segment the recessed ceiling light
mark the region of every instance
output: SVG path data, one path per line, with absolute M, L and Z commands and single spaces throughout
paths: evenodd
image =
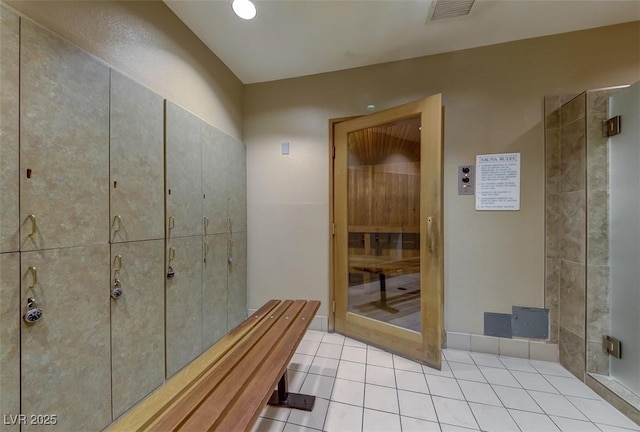
M 255 5 L 249 0 L 232 0 L 232 8 L 236 15 L 241 18 L 247 20 L 253 19 L 257 13 Z

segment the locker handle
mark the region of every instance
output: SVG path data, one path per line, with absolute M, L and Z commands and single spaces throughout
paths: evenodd
M 209 251 L 209 244 L 205 242 L 204 245 L 204 257 L 203 262 L 205 263 L 207 262 L 207 258 Z
M 121 269 L 122 267 L 122 257 L 121 255 L 117 255 L 114 259 L 114 265 L 113 263 L 114 269 L 114 275 L 117 275 Z
M 37 271 L 36 267 L 30 266 L 29 265 L 28 270 L 31 274 L 32 278 L 32 285 L 31 285 L 27 288 L 31 289 L 35 288 L 38 282 L 37 275 Z
M 168 227 L 169 229 L 173 229 L 175 226 L 175 217 L 171 216 L 170 215 L 168 222 Z
M 28 237 L 31 237 L 35 235 L 37 230 L 37 224 L 36 215 L 32 214 L 27 217 L 30 219 L 32 225 L 31 226 L 31 231 Z
M 209 225 L 209 219 L 208 217 L 204 217 L 203 222 L 204 231 L 204 235 L 207 235 L 207 229 Z
M 114 218 L 112 226 L 113 224 L 114 228 L 114 234 L 119 231 L 121 230 L 122 224 L 122 218 L 120 215 L 116 215 Z M 117 228 L 116 225 L 116 221 L 117 223 Z
M 175 259 L 175 249 L 174 247 L 170 247 L 169 250 L 169 257 L 168 255 L 169 262 L 170 262 Z

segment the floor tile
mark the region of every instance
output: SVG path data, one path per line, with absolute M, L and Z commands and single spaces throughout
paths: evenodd
M 385 387 L 369 384 L 365 384 L 365 390 L 364 407 L 366 408 L 398 414 L 399 414 L 398 399 L 397 390 L 394 388 Z
M 401 420 L 402 432 L 441 432 L 440 426 L 437 422 L 433 422 L 414 418 L 409 417 L 401 416 Z
M 486 382 L 485 378 L 480 371 L 480 369 L 474 364 L 461 363 L 450 361 L 449 365 L 456 379 L 461 380 L 467 380 L 481 382 Z
M 365 408 L 364 411 L 363 427 L 362 428 L 363 432 L 401 432 L 402 430 L 399 415 L 390 413 L 377 411 Z
M 366 368 L 366 372 L 365 383 L 372 384 L 389 387 L 396 387 L 394 369 L 392 368 L 383 367 L 367 364 Z
M 321 375 L 316 375 L 309 373 L 306 378 L 299 393 L 316 396 L 318 398 L 330 399 L 332 392 L 335 378 Z
M 566 396 L 572 396 L 600 400 L 600 396 L 575 377 L 564 377 L 547 375 L 546 378 L 549 383 L 562 394 Z
M 447 361 L 442 359 L 441 370 L 438 370 L 425 365 L 422 366 L 424 374 L 439 376 L 452 378 L 454 377 L 452 372 Z
M 261 412 L 260 416 L 268 419 L 281 421 L 286 422 L 290 414 L 291 409 L 282 407 L 277 407 L 269 405 L 266 405 Z
M 548 416 L 541 414 L 510 409 L 509 412 L 516 423 L 520 428 L 522 432 L 560 432 L 558 428 Z
M 366 365 L 359 363 L 349 362 L 340 360 L 339 364 L 338 369 L 336 377 L 339 378 L 362 382 L 366 381 L 365 380 Z
M 501 369 L 481 366 L 480 370 L 488 383 L 492 384 L 520 388 L 521 386 L 517 380 L 513 376 L 509 370 L 505 369 Z
M 442 432 L 464 432 L 475 431 L 479 431 L 479 429 L 475 428 L 465 428 L 457 426 L 444 424 L 440 425 Z
M 266 418 L 259 418 L 254 425 L 251 432 L 282 432 L 286 423 Z
M 299 392 L 306 377 L 307 373 L 301 371 L 291 370 L 287 369 L 288 385 L 288 390 L 291 392 Z
M 502 407 L 503 405 L 489 384 L 469 381 L 460 381 L 458 382 L 467 401 Z
M 401 370 L 396 369 L 395 372 L 397 387 L 399 389 L 417 392 L 422 393 L 429 393 L 429 392 L 424 374 Z
M 597 423 L 596 426 L 603 432 L 626 432 L 635 431 L 639 429 L 631 429 L 623 428 L 615 426 L 608 425 Z
M 423 373 L 422 364 L 409 360 L 397 355 L 393 355 L 393 361 L 395 370 L 403 370 L 412 372 Z
M 443 377 L 426 375 L 427 382 L 430 394 L 440 396 L 457 399 L 464 400 L 464 397 L 458 385 L 458 383 L 455 379 Z
M 542 410 L 525 390 L 516 388 L 493 385 L 494 390 L 504 406 L 508 408 L 532 412 L 542 413 Z
M 471 357 L 469 352 L 456 350 L 447 349 L 443 349 L 442 352 L 448 362 L 455 362 L 462 363 L 475 364 Z
M 345 337 L 339 334 L 335 333 L 325 333 L 322 342 L 327 343 L 335 344 L 339 345 L 343 345 L 345 340 Z
M 287 423 L 284 428 L 283 432 L 314 432 L 318 430 L 319 429 L 315 429 L 298 425 L 290 423 Z
M 363 408 L 336 402 L 330 402 L 323 431 L 331 432 L 360 431 L 362 427 Z
M 373 349 L 369 347 L 367 355 L 367 364 L 385 367 L 393 368 L 393 363 L 392 354 L 385 352 Z
M 464 427 L 474 428 L 478 427 L 467 401 L 463 401 L 437 397 L 433 397 L 433 401 L 438 419 L 441 424 L 447 424 Z
M 558 394 L 545 393 L 545 392 L 530 391 L 529 393 L 531 396 L 543 410 L 547 415 L 551 415 L 581 420 L 588 420 L 565 396 Z
M 363 363 L 367 363 L 367 350 L 364 348 L 352 347 L 348 346 L 344 346 L 342 352 L 341 356 L 341 360 Z
M 496 368 L 505 368 L 504 364 L 499 360 L 498 356 L 494 355 L 487 354 L 481 353 L 475 353 L 471 352 L 470 355 L 477 366 L 484 366 Z
M 573 375 L 561 365 L 557 363 L 535 360 L 530 360 L 531 365 L 540 373 L 544 375 L 552 375 L 569 377 L 573 377 Z
M 348 338 L 345 338 L 344 343 L 345 346 L 350 346 L 363 348 L 367 348 L 367 345 L 359 341 Z
M 299 354 L 297 353 L 292 356 L 292 359 L 288 366 L 288 369 L 293 370 L 304 372 L 308 372 L 309 369 L 313 361 L 313 356 L 309 355 Z
M 418 419 L 436 422 L 438 421 L 432 399 L 429 395 L 399 390 L 398 391 L 398 397 L 401 416 L 406 417 L 418 418 Z
M 514 377 L 520 384 L 524 388 L 528 390 L 533 390 L 546 392 L 553 393 L 558 393 L 558 391 L 547 381 L 543 375 L 536 373 L 525 372 L 513 370 L 511 372 Z
M 287 423 L 292 423 L 300 426 L 304 426 L 322 430 L 330 401 L 320 398 L 316 398 L 314 404 L 313 411 L 291 410 Z
M 620 427 L 636 430 L 640 430 L 640 427 L 634 423 L 628 418 L 618 411 L 612 406 L 603 400 L 599 400 L 587 399 L 570 396 L 566 398 L 573 403 L 588 419 L 595 423 Z
M 361 382 L 352 381 L 340 379 L 336 379 L 334 385 L 331 400 L 342 403 L 360 406 L 364 406 L 364 392 L 365 384 Z
M 590 422 L 571 419 L 560 417 L 551 416 L 551 419 L 562 432 L 600 432 L 600 429 L 594 424 Z
M 509 413 L 505 408 L 501 407 L 488 406 L 475 403 L 469 403 L 469 405 L 481 430 L 488 432 L 519 432 L 520 430 Z
M 316 353 L 316 357 L 317 356 L 336 359 L 340 359 L 343 346 L 324 342 L 319 344 L 320 345 Z
M 321 343 L 316 341 L 302 340 L 298 346 L 295 353 L 314 356 L 316 353 L 320 344 Z
M 537 369 L 532 366 L 529 360 L 517 358 L 507 357 L 499 357 L 499 360 L 505 365 L 507 369 L 527 372 L 538 373 Z
M 337 375 L 339 360 L 336 359 L 320 357 L 316 356 L 313 361 L 309 369 L 309 373 L 334 377 Z
M 307 340 L 312 341 L 321 342 L 325 332 L 318 331 L 314 330 L 307 330 L 303 338 L 303 340 Z

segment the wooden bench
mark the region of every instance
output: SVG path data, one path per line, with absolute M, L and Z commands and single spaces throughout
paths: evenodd
M 242 431 L 249 430 L 258 417 L 266 403 L 295 408 L 311 410 L 316 397 L 288 393 L 286 371 L 289 363 L 320 305 L 320 301 L 290 300 L 271 300 L 199 357 L 175 375 L 111 426 L 109 430 L 114 432 L 153 431 Z

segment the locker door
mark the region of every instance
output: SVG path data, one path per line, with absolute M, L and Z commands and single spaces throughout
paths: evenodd
M 246 232 L 234 232 L 230 239 L 229 252 L 232 257 L 232 262 L 228 264 L 228 328 L 232 329 L 247 317 L 247 239 Z
M 111 246 L 111 290 L 117 281 L 121 292 L 119 297 L 111 299 L 111 319 L 113 418 L 117 418 L 157 387 L 163 383 L 165 372 L 164 317 L 164 239 L 115 244 Z
M 204 237 L 206 260 L 203 267 L 202 302 L 202 328 L 203 350 L 211 346 L 227 333 L 227 239 L 227 234 L 217 234 Z
M 172 238 L 203 235 L 202 202 L 202 150 L 201 135 L 202 121 L 194 115 L 166 100 L 166 181 L 167 237 Z
M 0 399 L 0 413 L 6 416 L 14 416 L 20 413 L 20 317 L 21 313 L 20 296 L 20 253 L 10 253 L 0 254 L 0 387 L 2 395 Z M 16 421 L 7 420 L 3 416 L 3 421 L 0 425 L 0 432 L 17 432 L 21 429 Z
M 227 185 L 226 166 L 227 160 L 225 143 L 227 138 L 225 134 L 211 125 L 203 122 L 202 145 L 203 216 L 208 219 L 208 226 L 205 234 L 211 234 L 226 233 L 228 228 L 227 217 Z
M 232 219 L 232 227 L 233 231 L 247 231 L 246 220 L 247 216 L 246 203 L 246 148 L 243 142 L 231 137 L 227 136 L 227 167 L 228 189 L 227 193 L 229 201 L 228 214 Z
M 116 71 L 111 70 L 110 140 L 110 198 L 111 242 L 118 242 L 164 238 L 164 186 L 163 98 Z
M 109 244 L 92 246 L 27 252 L 22 253 L 21 307 L 26 307 L 29 298 L 35 299 L 36 306 L 42 310 L 42 317 L 33 324 L 21 323 L 21 355 L 22 413 L 28 416 L 56 414 L 58 430 L 101 430 L 111 422 L 109 299 Z M 40 429 L 47 430 L 51 425 L 22 425 L 22 432 Z
M 18 141 L 19 131 L 19 22 L 18 16 L 0 4 L 0 70 L 0 133 L 0 252 L 19 251 L 19 145 Z
M 20 101 L 20 155 L 21 179 L 20 192 L 21 250 L 34 250 L 104 243 L 108 242 L 109 228 L 109 168 L 109 69 L 101 62 L 27 20 L 22 20 L 21 28 Z
M 173 277 L 166 279 L 166 377 L 170 377 L 196 357 L 202 352 L 202 272 L 203 250 L 202 236 L 174 238 L 168 243 L 167 256 L 167 268 L 170 266 L 174 273 Z

